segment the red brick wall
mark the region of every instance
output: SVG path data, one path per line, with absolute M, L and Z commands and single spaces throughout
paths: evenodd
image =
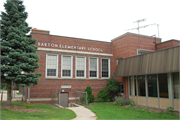
M 39 85 L 33 86 L 31 86 L 30 99 L 37 98 L 51 98 L 51 92 L 53 91 L 62 92 L 63 89 L 65 93 L 66 92 L 69 92 L 69 97 L 75 97 L 75 91 L 85 91 L 85 90 L 87 86 L 91 86 L 92 90 L 92 92 L 96 99 L 98 93 L 101 89 L 105 88 L 108 79 L 101 79 L 101 59 L 104 58 L 109 58 L 110 60 L 111 71 L 110 75 L 112 75 L 113 67 L 113 57 L 109 56 L 93 55 L 84 54 L 72 53 L 59 52 L 41 51 L 36 51 L 39 55 L 39 63 L 40 67 L 35 71 L 38 73 L 42 73 L 42 75 L 40 78 Z M 105 53 L 112 54 L 112 46 L 110 42 L 105 42 L 75 38 L 65 37 L 59 36 L 55 36 L 42 33 L 40 31 L 32 30 L 32 32 L 33 38 L 37 39 L 37 41 L 36 45 L 40 48 L 49 48 L 65 50 L 81 51 L 86 52 L 101 53 Z M 58 78 L 56 78 L 52 79 L 44 77 L 46 76 L 46 54 L 48 53 L 57 54 L 59 59 L 58 60 Z M 73 77 L 69 79 L 67 78 L 61 78 L 61 56 L 63 55 L 69 55 L 73 56 Z M 75 63 L 76 56 L 85 56 L 86 58 L 86 78 L 82 79 L 83 78 L 76 78 L 75 75 L 75 71 L 76 61 Z M 89 58 L 91 57 L 97 57 L 99 60 L 99 75 L 97 79 L 93 79 L 89 78 Z M 63 45 L 72 46 L 78 46 L 86 48 L 87 49 L 79 49 L 63 48 L 59 48 L 59 45 Z M 47 46 L 49 42 L 50 43 L 58 44 L 58 47 Z M 98 51 L 88 50 L 88 48 L 99 48 L 102 50 Z M 61 88 L 61 85 L 71 85 L 71 88 Z M 45 46 L 42 46 L 42 42 L 43 44 Z M 46 42 L 46 47 L 45 45 Z
M 176 40 L 171 40 L 169 41 L 168 41 L 157 44 L 157 50 L 163 49 L 175 46 L 180 45 L 180 42 Z
M 143 36 L 141 36 L 141 34 L 139 39 L 137 34 L 135 34 L 128 33 L 120 37 L 115 39 L 112 41 L 113 55 L 113 62 L 114 60 L 113 64 L 114 68 L 113 69 L 113 73 L 115 72 L 117 64 L 117 58 L 125 58 L 137 55 L 137 49 L 139 48 L 139 44 L 138 43 L 140 38 L 140 49 L 153 50 L 155 50 L 156 49 L 155 44 L 155 38 L 151 37 Z M 125 80 L 123 79 L 125 78 L 119 77 L 115 77 L 115 79 L 119 82 L 123 82 L 124 88 L 127 93 L 128 96 L 128 90 L 126 85 L 127 85 Z M 161 39 L 157 39 L 156 37 L 156 43 L 160 43 L 161 41 Z
M 113 40 L 112 43 L 113 53 L 112 51 L 113 55 L 113 59 L 114 63 L 112 64 L 114 64 L 113 73 L 115 72 L 117 64 L 117 58 L 125 58 L 137 55 L 137 49 L 139 48 L 139 44 L 138 43 L 140 38 L 140 49 L 150 50 L 154 50 L 156 49 L 155 46 L 155 38 L 151 37 L 144 36 L 140 36 L 139 40 L 138 37 L 138 36 L 139 35 L 135 34 L 128 33 L 124 35 L 123 36 Z M 161 41 L 161 39 L 157 39 L 156 37 L 156 43 L 160 43 Z
M 123 82 L 124 94 L 125 97 L 128 98 L 128 77 L 123 77 Z
M 50 35 L 37 33 L 32 32 L 33 38 L 36 38 L 37 40 L 36 44 L 38 47 L 45 48 L 50 48 L 57 49 L 68 50 L 88 52 L 101 53 L 105 53 L 112 54 L 112 46 L 110 42 L 105 42 L 92 40 L 88 40 L 84 39 L 74 38 L 59 36 Z M 67 48 L 68 46 L 73 47 L 71 46 L 81 47 L 81 49 Z M 96 49 L 96 48 L 100 50 L 93 50 L 93 48 Z M 55 43 L 58 46 L 56 47 L 55 48 Z M 46 47 L 45 45 L 46 42 Z M 63 47 L 65 48 L 62 48 Z
M 115 39 L 110 42 L 106 42 L 91 40 L 76 38 L 61 36 L 49 35 L 49 31 L 32 30 L 33 38 L 37 39 L 36 45 L 40 48 L 51 48 L 61 50 L 65 50 L 78 51 L 98 53 L 102 53 L 113 54 L 113 56 L 90 55 L 88 54 L 69 53 L 61 52 L 40 51 L 36 51 L 38 52 L 40 60 L 39 61 L 40 68 L 36 71 L 42 73 L 42 75 L 40 78 L 39 85 L 35 86 L 31 86 L 31 93 L 30 98 L 51 98 L 51 91 L 55 91 L 60 92 L 64 90 L 64 92 L 69 92 L 69 97 L 75 97 L 75 91 L 84 91 L 88 85 L 92 87 L 92 91 L 96 99 L 98 93 L 101 89 L 105 88 L 108 79 L 101 79 L 101 58 L 109 58 L 111 63 L 110 62 L 110 67 L 111 71 L 110 75 L 113 75 L 116 69 L 117 63 L 117 58 L 125 58 L 137 55 L 137 50 L 139 47 L 138 43 L 139 39 L 137 34 L 127 33 Z M 175 46 L 180 43 L 176 41 L 171 41 L 160 44 L 161 43 L 161 39 L 151 37 L 145 36 L 140 35 L 140 49 L 150 50 L 163 49 L 169 47 Z M 46 54 L 48 53 L 57 54 L 59 59 L 58 64 L 58 78 L 50 79 L 45 77 L 46 65 Z M 61 78 L 61 55 L 73 55 L 73 77 L 69 79 Z M 79 79 L 75 77 L 75 68 L 76 64 L 75 60 L 76 56 L 86 56 L 86 78 L 82 79 L 83 78 Z M 89 79 L 89 57 L 97 57 L 99 60 L 99 78 L 95 79 Z M 115 79 L 119 82 L 124 82 L 124 93 L 127 98 L 128 96 L 128 82 L 127 77 L 116 77 Z M 70 89 L 62 89 L 60 85 L 71 85 Z
M 69 55 L 73 55 L 73 78 L 69 79 L 65 79 L 61 78 L 61 55 L 65 55 L 70 53 L 51 52 L 43 51 L 37 51 L 37 54 L 38 52 L 40 58 L 39 62 L 40 68 L 39 68 L 35 71 L 44 74 L 40 77 L 40 81 L 38 86 L 31 86 L 31 98 L 48 98 L 52 97 L 50 95 L 51 91 L 56 91 L 60 92 L 62 91 L 61 86 L 62 85 L 71 85 L 72 88 L 70 89 L 62 89 L 66 91 L 63 92 L 70 92 L 69 95 L 69 97 L 74 97 L 75 93 L 75 89 L 77 91 L 83 91 L 85 90 L 87 86 L 91 86 L 93 91 L 93 93 L 97 99 L 97 93 L 106 86 L 107 80 L 108 79 L 89 79 L 75 78 L 75 64 L 76 66 L 75 57 L 78 56 L 86 56 L 86 78 L 89 78 L 89 57 L 98 57 L 99 59 L 99 78 L 101 78 L 101 58 L 110 58 L 111 64 L 113 63 L 112 58 L 112 57 L 103 56 L 105 57 L 100 56 L 96 56 L 79 54 L 71 54 Z M 58 74 L 59 79 L 49 79 L 45 77 L 46 65 L 46 54 L 48 53 L 57 54 L 59 55 Z M 112 75 L 112 72 L 111 73 Z

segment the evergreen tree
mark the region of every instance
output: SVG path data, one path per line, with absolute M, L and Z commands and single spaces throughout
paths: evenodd
M 37 46 L 35 46 L 36 39 L 32 39 L 32 35 L 27 35 L 31 29 L 31 27 L 28 27 L 28 25 L 25 20 L 27 19 L 28 14 L 25 10 L 25 6 L 24 6 L 22 1 L 20 0 L 7 0 L 5 4 L 4 3 L 5 11 L 6 12 L 1 12 L 1 41 L 0 39 L 1 47 L 1 66 L 0 64 L 1 72 L 1 82 L 7 84 L 8 95 L 7 100 L 7 104 L 11 104 L 11 86 L 12 82 L 18 85 L 19 84 L 23 84 L 28 86 L 34 84 L 32 85 L 37 85 L 39 80 L 40 73 L 35 73 L 36 68 L 40 67 L 39 66 L 37 62 L 38 62 L 39 58 L 37 52 L 36 54 Z M 23 71 L 26 74 L 22 74 Z

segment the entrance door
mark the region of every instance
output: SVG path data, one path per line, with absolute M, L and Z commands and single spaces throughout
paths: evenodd
M 64 107 L 68 107 L 68 95 L 69 97 L 68 93 L 64 92 L 62 93 L 61 91 L 60 96 L 60 105 Z

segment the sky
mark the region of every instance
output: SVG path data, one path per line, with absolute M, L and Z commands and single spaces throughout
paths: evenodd
M 138 24 L 132 22 L 142 19 L 146 19 L 146 21 L 140 22 L 138 26 L 143 26 L 156 23 L 156 25 L 152 25 L 145 28 L 139 29 L 139 34 L 150 36 L 155 35 L 163 40 L 162 42 L 172 39 L 180 40 L 180 0 L 23 0 L 26 8 L 26 12 L 28 12 L 28 17 L 26 21 L 30 27 L 39 29 L 44 30 L 49 30 L 51 35 L 55 35 L 72 37 L 88 39 L 94 40 L 107 41 L 109 42 L 113 39 L 127 32 L 138 33 L 137 29 L 131 30 L 127 29 L 137 28 Z M 0 11 L 5 11 L 3 5 L 7 0 L 0 0 Z M 157 24 L 159 24 L 159 37 L 158 34 L 158 29 Z

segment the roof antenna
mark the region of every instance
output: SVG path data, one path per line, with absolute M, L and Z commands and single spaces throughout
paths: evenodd
M 138 27 L 136 28 L 134 28 L 126 30 L 126 31 L 131 30 L 137 29 L 138 31 L 138 38 L 139 50 L 140 48 L 140 41 L 139 30 L 140 28 L 144 28 L 152 25 L 156 25 L 156 23 L 143 26 L 140 26 L 139 28 L 139 22 L 141 22 L 146 21 L 146 17 L 145 19 L 141 19 L 134 22 L 132 23 L 138 23 Z

